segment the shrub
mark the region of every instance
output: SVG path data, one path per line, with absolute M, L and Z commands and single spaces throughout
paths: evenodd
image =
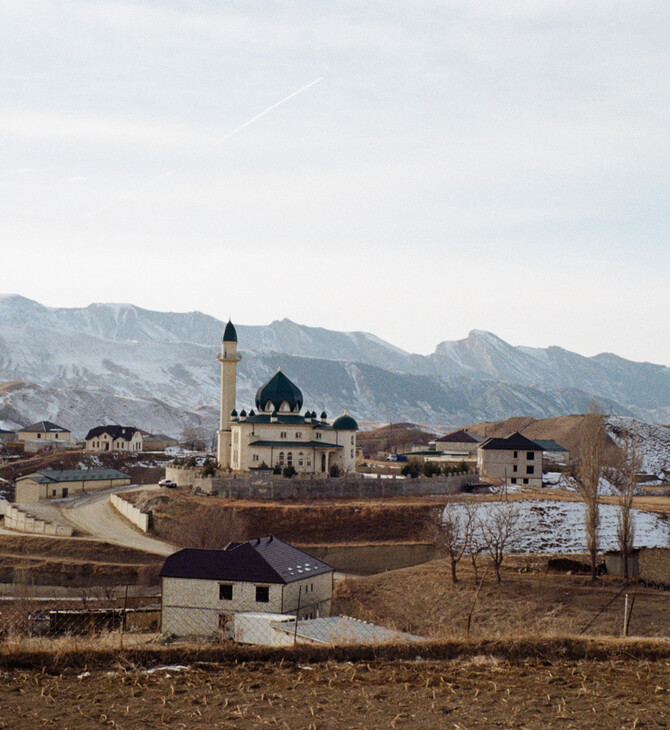
M 208 459 L 204 462 L 201 473 L 203 477 L 213 476 L 216 474 L 217 464 L 212 460 Z
M 432 461 L 425 461 L 423 465 L 421 470 L 424 476 L 428 477 L 432 477 L 440 474 L 441 470 L 440 465 Z
M 282 473 L 283 477 L 287 478 L 291 478 L 297 473 L 296 470 L 293 465 L 288 465 L 283 468 Z
M 336 464 L 331 464 L 329 468 L 329 473 L 330 477 L 334 477 L 335 478 L 340 476 L 341 475 L 341 471 L 338 465 Z
M 421 465 L 417 460 L 413 459 L 408 462 L 402 467 L 401 472 L 403 476 L 414 478 L 418 477 L 418 476 L 421 471 Z

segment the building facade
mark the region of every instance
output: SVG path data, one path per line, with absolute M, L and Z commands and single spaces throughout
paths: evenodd
M 345 413 L 330 423 L 324 410 L 318 417 L 315 410 L 302 413 L 303 395 L 299 388 L 280 370 L 258 389 L 255 399 L 255 409 L 236 411 L 236 376 L 237 364 L 241 359 L 237 352 L 237 335 L 234 327 L 230 321 L 225 328 L 219 360 L 221 364 L 221 384 L 220 423 L 217 435 L 218 448 L 217 459 L 223 469 L 245 472 L 257 469 L 280 469 L 291 467 L 299 474 L 328 475 L 334 467 L 342 474 L 355 470 L 357 421 Z
M 44 420 L 19 430 L 17 437 L 19 441 L 28 442 L 36 441 L 54 446 L 69 445 L 71 438 L 71 432 L 67 429 L 60 426 L 50 421 Z
M 127 427 L 116 425 L 109 425 L 105 426 L 101 426 L 90 429 L 85 438 L 86 446 L 86 451 L 106 452 L 115 451 L 128 452 L 139 451 L 143 450 L 144 434 L 140 429 L 132 427 Z
M 71 470 L 45 470 L 17 478 L 15 486 L 15 502 L 22 504 L 33 503 L 44 500 L 65 498 L 106 488 L 129 485 L 131 481 L 129 476 L 113 469 L 75 469 Z
M 207 635 L 226 630 L 233 614 L 240 612 L 258 612 L 296 615 L 300 618 L 314 618 L 330 615 L 334 568 L 272 535 L 242 543 L 232 543 L 222 550 L 185 549 L 173 554 L 166 559 L 160 574 L 162 583 L 162 632 L 176 636 Z
M 542 487 L 542 448 L 537 444 L 516 431 L 506 438 L 489 438 L 479 445 L 477 451 L 477 465 L 480 476 L 498 479 L 509 485 L 519 485 L 531 487 Z

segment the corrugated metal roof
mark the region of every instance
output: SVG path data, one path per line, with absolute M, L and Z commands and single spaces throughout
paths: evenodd
M 30 478 L 39 483 L 53 483 L 73 481 L 89 481 L 119 479 L 129 479 L 129 476 L 115 469 L 72 469 L 68 470 L 42 470 L 24 478 Z

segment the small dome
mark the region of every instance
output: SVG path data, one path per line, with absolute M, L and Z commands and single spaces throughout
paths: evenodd
M 259 411 L 265 411 L 270 403 L 275 411 L 281 408 L 283 403 L 287 403 L 291 412 L 297 412 L 302 408 L 303 402 L 303 395 L 299 388 L 288 378 L 279 370 L 274 376 L 258 389 L 255 400 L 255 404 Z
M 238 341 L 236 331 L 230 319 L 225 328 L 222 340 L 224 342 L 232 342 L 237 343 Z
M 238 411 L 237 413 L 236 409 L 232 409 L 231 413 L 231 417 L 237 417 L 238 415 Z
M 336 419 L 332 425 L 333 430 L 358 431 L 358 425 L 355 419 L 345 413 L 343 415 Z
M 245 409 L 242 409 L 239 415 L 241 416 L 239 417 L 246 417 L 247 415 L 247 413 Z
M 249 413 L 249 417 L 255 416 L 255 412 L 254 409 L 250 409 Z
M 324 420 L 328 418 L 327 414 L 325 410 L 323 410 L 320 416 L 321 419 Z

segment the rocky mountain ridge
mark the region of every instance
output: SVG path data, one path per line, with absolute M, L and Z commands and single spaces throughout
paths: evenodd
M 456 426 L 482 420 L 498 420 L 521 413 L 538 418 L 585 411 L 595 395 L 607 411 L 652 422 L 670 422 L 670 367 L 634 362 L 607 353 L 588 358 L 555 346 L 544 349 L 512 346 L 489 332 L 474 331 L 462 340 L 440 343 L 430 356 L 414 355 L 365 332 L 345 333 L 303 326 L 286 319 L 263 326 L 236 325 L 242 354 L 238 378 L 238 407 L 252 407 L 255 390 L 280 366 L 303 390 L 306 406 L 338 415 L 344 408 L 361 420 L 402 420 Z M 93 304 L 83 308 L 49 308 L 18 295 L 0 296 L 0 381 L 16 381 L 26 385 L 0 390 L 0 425 L 12 426 L 44 418 L 61 422 L 78 434 L 104 421 L 123 422 L 178 435 L 185 424 L 215 429 L 219 382 L 217 354 L 224 322 L 205 314 L 156 312 L 127 304 Z

